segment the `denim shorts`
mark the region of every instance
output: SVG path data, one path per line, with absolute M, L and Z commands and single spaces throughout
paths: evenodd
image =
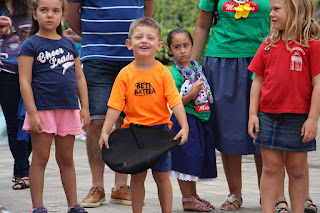
M 289 152 L 303 152 L 312 151 L 316 150 L 316 142 L 315 140 L 305 143 L 302 141 L 303 137 L 301 134 L 301 129 L 308 116 L 307 114 L 293 114 L 289 113 L 279 114 L 274 114 L 259 112 L 258 116 L 259 118 L 259 122 L 260 130 L 257 134 L 257 139 L 253 141 L 257 145 L 264 148 L 282 151 Z
M 169 151 L 155 164 L 151 167 L 152 171 L 157 172 L 167 172 L 171 171 L 172 163 L 171 156 L 171 152 Z M 158 128 L 166 130 L 170 130 L 169 129 L 167 124 L 163 124 L 161 125 L 157 125 L 150 127 L 153 128 Z
M 130 61 L 111 61 L 105 60 L 93 59 L 91 60 L 87 60 L 83 62 L 83 69 L 87 83 L 88 88 L 89 104 L 90 115 L 92 120 L 99 119 L 105 119 L 105 117 L 108 107 L 107 105 L 110 95 L 114 81 L 121 69 L 130 63 Z

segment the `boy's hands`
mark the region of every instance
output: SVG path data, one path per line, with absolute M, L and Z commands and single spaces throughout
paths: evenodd
M 179 145 L 183 145 L 188 139 L 189 127 L 185 111 L 184 107 L 182 103 L 180 103 L 173 107 L 172 110 L 173 112 L 180 125 L 181 129 L 174 138 L 174 140 L 176 140 L 180 137 L 181 137 L 181 141 L 179 144 Z
M 109 138 L 110 133 L 111 135 L 112 128 L 118 119 L 120 115 L 121 111 L 114 109 L 111 107 L 109 107 L 107 111 L 107 112 L 103 127 L 101 131 L 101 133 L 99 141 L 99 145 L 102 150 L 103 144 L 105 145 L 108 150 L 109 146 L 108 142 Z
M 254 129 L 257 132 L 259 132 L 259 120 L 257 115 L 251 115 L 249 116 L 248 127 L 248 134 L 254 139 L 258 138 L 256 137 L 258 136 L 254 133 Z
M 42 122 L 41 118 L 38 113 L 39 112 L 37 112 L 33 114 L 29 114 L 30 130 L 33 133 L 41 133 L 42 129 Z
M 317 133 L 318 126 L 317 121 L 317 120 L 310 118 L 308 118 L 304 123 L 301 130 L 301 136 L 304 136 L 302 140 L 304 142 L 308 142 L 312 140 L 316 137 Z
M 105 145 L 108 150 L 109 148 L 108 140 L 109 138 L 109 134 L 105 133 L 106 132 L 101 132 L 101 134 L 99 142 L 100 149 L 102 149 L 104 143 L 104 145 Z
M 183 145 L 188 139 L 188 137 L 189 129 L 185 128 L 182 128 L 176 135 L 174 138 L 174 140 L 176 140 L 181 137 L 181 140 L 179 144 L 177 145 Z
M 82 129 L 84 129 L 89 125 L 91 121 L 89 109 L 85 108 L 81 108 L 80 113 L 80 119 L 83 124 Z

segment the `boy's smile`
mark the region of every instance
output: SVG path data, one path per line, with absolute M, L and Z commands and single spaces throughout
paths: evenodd
M 160 51 L 162 47 L 163 43 L 159 37 L 158 35 L 158 31 L 148 26 L 137 26 L 134 30 L 130 39 L 127 39 L 126 43 L 129 50 L 133 50 L 134 55 L 136 59 L 139 58 L 148 58 L 155 57 L 156 51 Z

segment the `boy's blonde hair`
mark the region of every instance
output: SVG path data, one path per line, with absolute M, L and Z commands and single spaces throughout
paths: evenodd
M 294 43 L 302 45 L 304 47 L 309 47 L 309 43 L 310 41 L 319 39 L 320 28 L 318 24 L 315 20 L 315 5 L 314 0 L 283 0 L 288 14 L 288 17 L 285 29 L 284 31 L 277 30 L 272 27 L 270 35 L 271 36 L 267 39 L 271 41 L 267 43 L 267 48 L 273 46 L 282 39 L 285 41 L 288 50 L 290 51 L 288 44 L 288 35 L 294 35 L 294 38 L 298 38 L 298 40 L 293 40 Z
M 129 37 L 129 41 L 130 40 L 134 30 L 138 27 L 145 26 L 155 29 L 157 31 L 158 39 L 161 40 L 161 28 L 159 24 L 152 18 L 148 17 L 143 17 L 138 19 L 137 19 L 130 25 L 128 39 Z

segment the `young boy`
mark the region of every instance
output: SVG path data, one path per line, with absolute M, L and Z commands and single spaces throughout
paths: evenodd
M 155 58 L 156 51 L 160 51 L 163 45 L 163 41 L 161 41 L 161 29 L 158 23 L 151 18 L 144 17 L 134 21 L 130 26 L 128 39 L 126 41 L 127 48 L 133 51 L 135 60 L 120 71 L 114 83 L 108 104 L 109 107 L 107 112 L 105 121 L 103 126 L 99 143 L 100 147 L 104 145 L 109 149 L 108 140 L 110 131 L 117 120 L 122 110 L 125 112 L 126 116 L 124 120 L 123 128 L 128 128 L 130 123 L 166 129 L 171 128 L 172 124 L 170 120 L 171 115 L 167 105 L 171 108 L 181 127 L 181 132 L 180 130 L 174 139 L 181 137 L 180 146 L 187 141 L 189 129 L 183 104 L 170 71 L 159 62 Z M 170 213 L 172 210 L 172 188 L 168 173 L 171 169 L 171 154 L 169 151 L 165 156 L 156 163 L 152 168 L 152 174 L 158 188 L 158 195 L 163 213 Z M 147 173 L 147 171 L 131 175 L 131 190 L 132 208 L 134 213 L 142 213 L 145 193 L 144 183 Z

